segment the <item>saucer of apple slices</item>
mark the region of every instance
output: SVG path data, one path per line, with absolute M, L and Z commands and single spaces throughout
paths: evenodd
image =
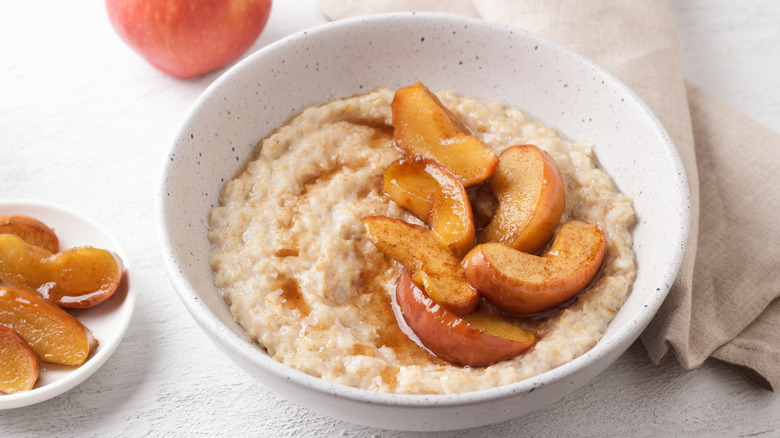
M 8 354 L 0 362 L 3 390 L 0 394 L 0 409 L 21 408 L 56 397 L 83 382 L 103 365 L 118 347 L 129 325 L 135 303 L 135 294 L 130 286 L 127 255 L 117 240 L 104 228 L 93 220 L 60 205 L 32 200 L 4 200 L 0 205 L 0 255 L 0 309 L 1 343 Z M 18 258 L 12 256 L 21 249 L 32 255 L 26 266 L 32 271 L 12 276 L 14 270 L 24 268 Z M 70 269 L 81 269 L 79 278 L 69 278 L 61 272 Z M 8 372 L 12 367 L 18 375 L 15 381 Z M 34 328 L 24 326 L 29 320 L 39 324 Z M 42 240 L 35 240 L 36 235 L 46 237 Z M 46 327 L 58 327 L 57 333 Z

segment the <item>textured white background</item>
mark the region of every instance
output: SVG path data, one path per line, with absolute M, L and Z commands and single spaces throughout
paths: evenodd
M 175 80 L 151 68 L 120 41 L 109 25 L 102 1 L 5 2 L 0 12 L 0 197 L 25 198 L 61 203 L 99 221 L 122 242 L 131 259 L 133 284 L 139 300 L 125 341 L 102 369 L 72 391 L 36 406 L 0 412 L 0 436 L 330 436 L 345 437 L 368 436 L 409 437 L 417 434 L 370 429 L 333 420 L 300 409 L 251 380 L 208 341 L 181 305 L 161 265 L 155 234 L 154 198 L 168 143 L 189 105 L 221 72 L 188 81 Z M 709 361 L 694 371 L 685 371 L 671 358 L 658 366 L 652 365 L 640 344 L 636 344 L 611 367 L 591 383 L 558 403 L 524 417 L 491 427 L 431 436 L 489 437 L 494 436 L 780 436 L 780 396 L 754 388 L 720 362 Z M 685 49 L 687 78 L 780 133 L 780 3 L 775 0 L 671 0 Z M 297 31 L 324 22 L 311 1 L 277 1 L 268 26 L 252 50 Z

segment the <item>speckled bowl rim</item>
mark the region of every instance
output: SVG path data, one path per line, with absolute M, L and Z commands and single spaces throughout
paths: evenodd
M 622 348 L 621 354 L 641 333 L 661 306 L 681 266 L 688 230 L 688 219 L 682 221 L 680 232 L 682 242 L 670 251 L 670 259 L 662 279 L 658 279 L 659 288 L 630 321 L 609 337 L 598 342 L 592 349 L 559 367 L 521 381 L 489 389 L 453 394 L 418 395 L 373 392 L 326 381 L 309 375 L 282 364 L 239 337 L 218 320 L 194 292 L 195 286 L 186 279 L 178 266 L 166 228 L 166 201 L 165 190 L 167 167 L 163 170 L 161 190 L 158 194 L 158 233 L 165 266 L 176 291 L 195 320 L 219 348 L 236 355 L 244 362 L 257 364 L 280 379 L 336 397 L 375 405 L 421 407 L 451 407 L 472 405 L 509 398 L 522 393 L 529 393 L 541 387 L 570 378 L 603 357 L 611 354 L 615 348 Z M 599 74 L 643 111 L 645 116 L 658 132 L 658 136 L 663 139 L 663 146 L 680 179 L 678 183 L 684 188 L 687 203 L 688 187 L 683 167 L 673 143 L 658 119 L 641 99 L 618 79 L 589 59 L 555 42 L 518 28 L 442 13 L 394 13 L 347 19 L 321 25 L 297 33 L 271 44 L 242 60 L 216 80 L 199 98 L 191 108 L 184 120 L 189 119 L 201 103 L 222 84 L 228 82 L 234 72 L 293 41 L 311 38 L 336 26 L 349 26 L 368 23 L 379 24 L 386 20 L 401 20 L 413 16 L 456 21 L 473 26 L 487 26 L 513 32 L 560 52 Z M 181 129 L 176 137 L 187 134 Z

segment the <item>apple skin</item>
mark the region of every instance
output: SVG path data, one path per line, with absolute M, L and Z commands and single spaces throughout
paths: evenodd
M 478 242 L 499 242 L 518 250 L 531 254 L 536 254 L 550 241 L 557 229 L 565 207 L 565 186 L 560 171 L 552 158 L 545 152 L 533 145 L 519 145 L 508 148 L 500 155 L 498 167 L 490 182 L 491 189 L 498 200 L 498 205 L 493 218 L 481 232 L 478 238 Z
M 177 78 L 188 79 L 220 68 L 235 60 L 250 48 L 265 27 L 270 14 L 271 0 L 106 0 L 107 12 L 111 23 L 118 35 L 133 49 L 159 70 Z
M 462 260 L 467 280 L 489 302 L 501 311 L 517 315 L 532 315 L 552 309 L 574 297 L 587 287 L 599 272 L 606 255 L 606 236 L 598 225 L 574 220 L 563 223 L 557 231 L 550 247 L 538 256 L 525 253 L 499 243 L 486 243 L 475 246 Z
M 396 289 L 396 298 L 401 314 L 408 325 L 424 345 L 440 358 L 457 365 L 478 367 L 487 366 L 519 355 L 535 344 L 535 338 L 529 331 L 527 340 L 520 341 L 501 338 L 474 327 L 465 320 L 455 315 L 436 303 L 419 287 L 413 282 L 409 270 L 404 270 L 399 278 Z
M 42 222 L 31 217 L 20 215 L 2 215 L 0 218 L 0 234 L 13 234 L 18 236 L 28 243 L 32 245 L 38 246 L 52 253 L 57 253 L 59 250 L 59 241 L 57 235 L 52 229 Z

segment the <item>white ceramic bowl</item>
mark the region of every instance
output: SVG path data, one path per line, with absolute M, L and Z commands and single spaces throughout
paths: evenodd
M 287 38 L 258 51 L 226 72 L 199 98 L 183 121 L 167 158 L 159 196 L 159 231 L 164 261 L 173 284 L 185 306 L 212 341 L 250 375 L 290 399 L 317 412 L 356 423 L 385 428 L 412 430 L 440 430 L 465 428 L 495 423 L 530 412 L 570 394 L 604 370 L 636 340 L 664 299 L 677 273 L 688 233 L 689 211 L 688 187 L 676 149 L 655 117 L 631 91 L 595 64 L 561 46 L 518 29 L 452 16 L 419 13 L 383 15 L 325 24 Z M 208 214 L 218 201 L 223 182 L 231 178 L 249 155 L 257 142 L 307 106 L 367 91 L 379 85 L 397 88 L 420 80 L 434 90 L 449 88 L 463 94 L 519 107 L 571 139 L 590 139 L 600 162 L 624 193 L 632 197 L 639 220 L 634 232 L 638 271 L 632 294 L 597 345 L 586 354 L 558 368 L 524 381 L 488 390 L 454 395 L 419 396 L 373 393 L 323 381 L 281 365 L 250 340 L 232 318 L 214 286 L 208 262 Z

